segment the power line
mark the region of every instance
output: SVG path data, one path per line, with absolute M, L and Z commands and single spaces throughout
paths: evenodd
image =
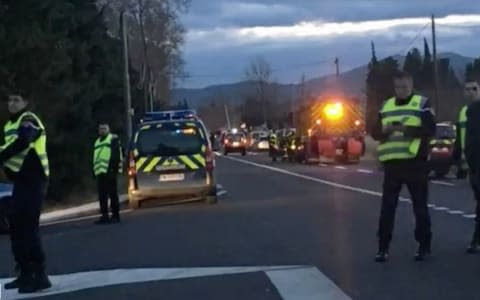
M 423 32 L 430 24 L 430 22 L 427 22 L 418 32 L 416 35 L 409 44 L 396 54 L 397 55 L 405 55 L 403 54 L 407 52 L 406 51 L 410 49 L 410 48 L 417 40 Z

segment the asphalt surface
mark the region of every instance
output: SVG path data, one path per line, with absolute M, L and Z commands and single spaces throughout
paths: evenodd
M 432 181 L 430 185 L 430 199 L 434 238 L 432 260 L 420 263 L 412 261 L 416 245 L 413 236 L 413 215 L 408 193 L 404 192 L 397 211 L 396 225 L 390 260 L 387 264 L 374 264 L 373 259 L 377 248 L 375 235 L 380 204 L 382 174 L 374 162 L 362 162 L 357 165 L 307 165 L 284 163 L 271 163 L 265 154 L 242 156 L 217 157 L 217 180 L 227 193 L 221 196 L 218 205 L 200 203 L 143 209 L 123 214 L 122 223 L 117 225 L 95 226 L 90 219 L 42 227 L 42 234 L 48 258 L 48 272 L 59 277 L 80 272 L 103 271 L 122 269 L 123 274 L 142 268 L 186 268 L 261 266 L 313 266 L 352 299 L 480 299 L 478 292 L 479 256 L 466 255 L 464 250 L 472 234 L 474 204 L 467 182 L 448 179 Z M 56 295 L 41 297 L 44 299 L 181 299 L 337 299 L 333 296 L 304 298 L 301 285 L 286 288 L 275 282 L 264 272 L 259 270 L 237 274 L 212 274 L 193 278 L 187 275 L 181 278 L 167 277 L 163 280 L 138 282 L 127 276 L 126 281 L 113 284 L 90 282 L 92 287 L 86 288 L 85 279 L 74 277 L 71 289 L 59 290 Z M 7 237 L 0 237 L 0 279 L 12 276 L 13 263 Z M 19 298 L 15 293 L 3 294 L 11 299 Z M 116 281 L 111 277 L 92 277 Z

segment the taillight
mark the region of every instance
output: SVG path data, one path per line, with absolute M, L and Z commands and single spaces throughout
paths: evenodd
M 224 144 L 229 144 L 229 140 L 227 139 L 225 139 Z
M 214 154 L 210 147 L 206 149 L 206 167 L 207 171 L 212 172 L 215 166 Z
M 136 175 L 136 165 L 135 158 L 132 151 L 131 153 L 130 151 L 129 156 L 128 174 L 129 177 L 132 177 Z

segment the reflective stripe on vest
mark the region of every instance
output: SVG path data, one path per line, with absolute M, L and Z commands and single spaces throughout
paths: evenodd
M 108 134 L 102 142 L 100 138 L 96 140 L 94 148 L 93 167 L 95 176 L 102 174 L 106 174 L 108 171 L 108 167 L 110 162 L 111 156 L 111 143 L 113 138 L 112 134 Z
M 396 105 L 394 97 L 387 100 L 380 111 L 382 126 L 384 126 L 396 122 L 403 124 L 404 126 L 417 127 L 421 127 L 422 123 L 421 118 L 422 108 L 425 103 L 426 99 L 418 95 L 414 95 L 408 104 L 404 105 Z M 415 158 L 417 155 L 420 147 L 421 139 L 405 137 L 402 132 L 396 131 L 391 134 L 389 138 L 378 146 L 378 155 L 381 162 L 400 159 L 408 159 Z
M 10 158 L 4 162 L 4 167 L 17 174 L 22 168 L 24 161 L 30 150 L 34 150 L 38 157 L 42 166 L 45 176 L 49 177 L 50 173 L 46 145 L 47 141 L 45 128 L 41 120 L 33 113 L 28 111 L 25 112 L 14 122 L 9 121 L 4 127 L 4 134 L 5 144 L 1 146 L 1 149 L 5 149 L 14 142 L 18 137 L 18 130 L 21 125 L 22 120 L 27 116 L 30 116 L 35 119 L 39 127 L 42 131 L 40 137 L 30 144 L 27 149 Z
M 110 163 L 111 155 L 111 145 L 113 138 L 113 134 L 110 133 L 102 142 L 99 137 L 96 141 L 94 147 L 93 166 L 95 177 L 101 174 L 105 174 L 108 172 L 108 168 Z M 119 147 L 119 159 L 118 172 L 122 174 L 123 168 L 123 155 L 121 147 Z
M 462 154 L 465 147 L 465 136 L 466 130 L 467 114 L 466 116 L 467 110 L 467 106 L 464 106 L 461 110 L 459 114 L 458 125 L 460 128 L 460 139 L 462 151 Z

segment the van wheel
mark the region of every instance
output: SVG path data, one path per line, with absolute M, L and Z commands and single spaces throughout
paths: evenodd
M 212 205 L 217 203 L 218 202 L 218 198 L 215 194 L 215 196 L 208 196 L 205 198 L 205 202 L 208 204 Z
M 132 209 L 138 209 L 140 206 L 140 202 L 137 200 L 129 200 L 129 208 Z
M 243 150 L 242 152 L 242 156 L 246 156 L 246 150 Z

